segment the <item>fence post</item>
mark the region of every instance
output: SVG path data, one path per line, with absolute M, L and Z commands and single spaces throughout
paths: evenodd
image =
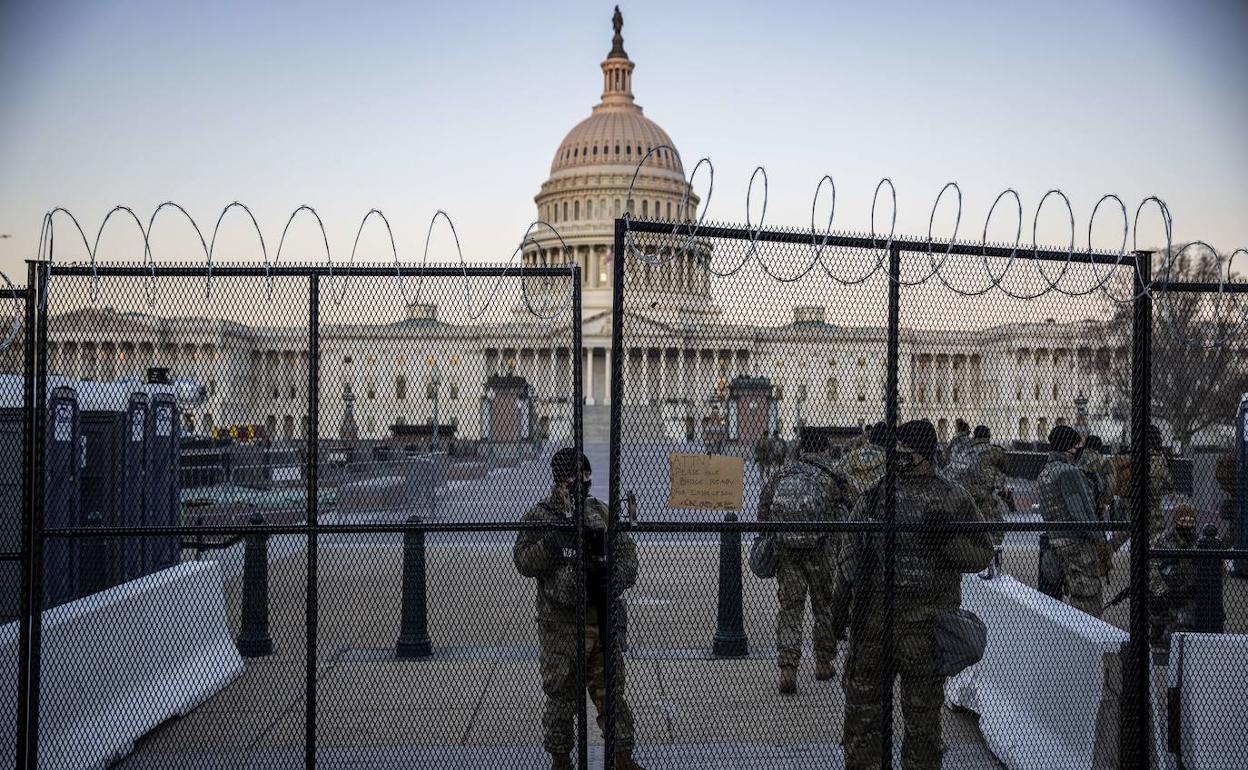
M 317 653 L 319 629 L 319 561 L 318 538 L 319 512 L 319 407 L 320 385 L 319 313 L 320 291 L 319 274 L 313 272 L 309 275 L 308 294 L 308 370 L 307 403 L 305 495 L 305 519 L 308 526 L 305 596 L 305 769 L 313 770 L 316 764 L 317 722 Z
M 47 412 L 46 363 L 47 344 L 46 299 L 50 262 L 28 261 L 27 290 L 25 300 L 25 316 L 23 414 L 23 467 L 22 590 L 19 599 L 19 671 L 15 768 L 38 767 L 39 701 L 41 666 L 43 591 L 43 509 L 46 483 L 44 460 Z
M 256 657 L 267 656 L 273 652 L 273 643 L 269 629 L 268 566 L 268 534 L 254 533 L 245 536 L 242 596 L 241 623 L 236 645 L 240 654 L 245 657 Z M 249 523 L 256 526 L 264 525 L 264 516 L 258 512 L 250 516 Z
M 731 531 L 725 530 L 720 535 L 719 572 L 717 618 L 717 627 L 713 638 L 712 653 L 719 657 L 741 657 L 748 654 L 748 641 L 743 624 L 742 578 L 741 559 L 741 532 L 736 530 Z M 729 512 L 724 517 L 725 524 L 739 521 L 735 513 Z
M 1148 522 L 1150 451 L 1147 437 L 1150 420 L 1151 385 L 1151 298 L 1146 290 L 1151 282 L 1151 252 L 1135 252 L 1132 344 L 1131 427 L 1131 491 L 1130 610 L 1127 664 L 1124 670 L 1120 756 L 1122 767 L 1145 767 L 1149 764 L 1151 736 L 1150 703 L 1150 660 L 1148 644 L 1148 578 L 1150 551 Z
M 404 532 L 400 631 L 395 650 L 399 659 L 417 659 L 430 657 L 432 653 L 431 641 L 427 631 L 427 615 L 425 537 L 423 530 L 411 529 Z M 406 520 L 409 525 L 422 525 L 422 517 L 413 515 Z
M 893 697 L 895 672 L 893 642 L 895 591 L 895 552 L 896 538 L 895 523 L 897 460 L 895 448 L 899 414 L 900 279 L 901 265 L 900 246 L 891 243 L 889 250 L 889 280 L 888 284 L 885 422 L 887 427 L 885 474 L 883 478 L 885 519 L 884 544 L 884 602 L 885 632 L 881 641 L 881 686 L 883 695 L 881 767 L 893 767 Z

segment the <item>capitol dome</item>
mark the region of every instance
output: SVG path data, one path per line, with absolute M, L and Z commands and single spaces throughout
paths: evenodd
M 670 137 L 659 125 L 642 114 L 642 108 L 632 103 L 630 94 L 628 104 L 612 104 L 606 100 L 595 107 L 591 116 L 577 124 L 565 137 L 559 146 L 551 165 L 551 175 L 566 169 L 584 170 L 592 166 L 626 165 L 634 166 L 653 148 L 659 148 L 646 162 L 643 172 L 661 169 L 680 174 L 680 164 L 669 148 L 674 146 Z
M 601 65 L 604 83 L 600 103 L 561 140 L 551 164 L 549 176 L 535 197 L 538 220 L 547 223 L 552 230 L 539 230 L 524 253 L 526 265 L 560 265 L 572 261 L 582 266 L 582 305 L 585 319 L 610 311 L 614 274 L 614 221 L 631 207 L 632 215 L 640 219 L 680 221 L 693 219 L 700 201 L 687 184 L 672 138 L 656 123 L 645 115 L 632 94 L 632 75 L 635 65 L 624 49 L 622 34 L 623 19 L 617 6 L 613 20 L 614 32 L 611 51 Z M 663 305 L 671 311 L 704 314 L 709 311 L 707 284 L 699 278 L 700 250 L 689 250 L 666 265 L 644 270 L 644 283 L 672 299 Z

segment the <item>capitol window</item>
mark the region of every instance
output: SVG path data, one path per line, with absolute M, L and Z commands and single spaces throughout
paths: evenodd
M 614 152 L 618 155 L 620 152 L 620 146 L 616 143 Z
M 649 219 L 649 202 L 643 199 L 642 204 L 642 219 Z
M 586 219 L 592 219 L 593 215 L 593 203 L 592 199 L 586 201 Z
M 829 378 L 827 381 L 827 400 L 831 402 L 837 401 L 838 393 L 838 383 L 836 378 Z
M 573 208 L 573 219 L 579 222 L 580 216 L 580 201 L 574 201 Z
M 407 385 L 405 377 L 402 375 L 397 375 L 395 382 L 395 388 L 396 400 L 400 401 L 405 400 L 407 391 Z

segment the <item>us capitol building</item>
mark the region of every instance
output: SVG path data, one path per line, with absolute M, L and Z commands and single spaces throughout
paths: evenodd
M 630 258 L 625 270 L 653 272 L 642 285 L 663 302 L 643 302 L 630 283 L 627 350 L 612 350 L 613 225 L 625 208 L 638 162 L 653 148 L 676 145 L 633 99 L 633 62 L 625 51 L 617 8 L 613 46 L 604 62 L 602 100 L 559 143 L 548 176 L 535 197 L 537 216 L 559 230 L 537 237 L 522 255 L 527 265 L 560 265 L 570 249 L 582 273 L 582 351 L 587 442 L 605 441 L 613 356 L 624 356 L 626 422 L 631 440 L 694 438 L 708 421 L 719 422 L 741 443 L 777 428 L 788 438 L 795 424 L 862 425 L 879 419 L 883 411 L 886 329 L 832 325 L 823 306 L 795 306 L 771 327 L 725 324 L 715 300 L 706 250 L 694 249 L 661 267 L 644 267 Z M 322 389 L 320 436 L 378 440 L 389 436 L 394 426 L 432 424 L 454 425 L 457 437 L 522 439 L 539 434 L 570 441 L 570 356 L 556 341 L 570 335 L 533 334 L 533 319 L 461 325 L 440 320 L 435 304 L 409 305 L 406 318 L 394 323 L 322 324 Z M 200 396 L 184 408 L 184 430 L 203 434 L 220 425 L 260 423 L 277 439 L 297 439 L 306 434 L 307 329 L 254 327 L 215 318 L 165 317 L 86 306 L 50 319 L 49 372 L 72 379 L 104 381 L 140 375 L 149 366 L 170 367 L 176 377 L 201 384 Z M 998 442 L 1043 438 L 1055 423 L 1084 425 L 1112 441 L 1122 433 L 1108 390 L 1094 372 L 1104 370 L 1115 352 L 1089 321 L 1000 325 L 975 333 L 903 329 L 900 374 L 903 415 L 928 417 L 947 433 L 957 418 L 990 425 Z M 661 148 L 642 167 L 633 189 L 635 217 L 679 219 L 682 195 L 698 206 L 673 153 Z M 763 393 L 762 401 L 735 403 L 731 394 Z M 500 427 L 500 399 L 515 417 Z

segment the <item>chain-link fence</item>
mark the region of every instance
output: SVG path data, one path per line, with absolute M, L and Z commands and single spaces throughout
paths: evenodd
M 1238 341 L 1226 334 L 1201 357 L 1188 354 L 1198 331 L 1226 332 L 1244 315 L 1242 295 L 1210 278 L 1159 268 L 1148 292 L 1149 255 L 1088 254 L 923 242 L 633 221 L 617 223 L 613 393 L 613 522 L 637 541 L 642 568 L 615 638 L 627 650 L 628 694 L 640 752 L 661 766 L 679 753 L 730 766 L 873 767 L 885 764 L 973 767 L 1136 766 L 1177 761 L 1176 683 L 1167 679 L 1170 632 L 1232 632 L 1239 586 L 1221 581 L 1221 562 L 1235 550 L 1170 551 L 1189 531 L 1185 507 L 1195 499 L 1205 534 L 1182 540 L 1183 549 L 1229 549 L 1232 534 L 1211 519 L 1214 510 L 1233 520 L 1234 489 L 1214 484 L 1215 457 L 1233 449 L 1235 409 L 1247 373 Z M 1232 666 L 1225 650 L 1201 660 L 1202 674 L 1218 676 Z M 1193 713 L 1223 703 L 1188 687 Z M 1173 291 L 1199 305 L 1151 309 Z M 1220 738 L 1201 747 L 1216 756 L 1235 756 Z M 1187 401 L 1166 389 L 1169 378 L 1188 382 Z M 1194 407 L 1217 394 L 1222 412 Z
M 547 522 L 531 515 L 551 498 L 551 458 L 558 448 L 580 446 L 579 285 L 576 268 L 429 268 L 403 276 L 389 268 L 121 267 L 40 266 L 32 270 L 45 331 L 36 334 L 35 378 L 46 383 L 48 409 L 34 409 L 35 434 L 48 436 L 41 463 L 49 485 L 35 513 L 34 559 L 45 566 L 25 587 L 43 600 L 43 624 L 23 628 L 36 675 L 12 679 L 33 711 L 17 720 L 22 766 L 82 767 L 117 761 L 121 767 L 451 766 L 540 767 L 548 762 L 540 731 L 544 686 L 566 695 L 558 726 L 567 751 L 588 755 L 583 707 L 569 693 L 584 691 L 584 601 L 576 602 L 577 573 L 584 570 L 575 495 L 559 500 Z M 573 591 L 552 628 L 542 628 L 538 582 L 518 574 L 511 555 L 517 538 L 551 535 L 565 546 L 549 556 Z M 563 644 L 563 680 L 551 683 L 537 650 L 537 635 L 553 628 Z
M 1203 716 L 1233 701 L 1231 666 L 1214 641 L 1244 632 L 1243 583 L 1223 568 L 1244 550 L 1244 353 L 1233 333 L 1246 309 L 1240 287 L 1153 266 L 1148 255 L 1087 254 L 789 232 L 618 220 L 611 280 L 573 268 L 385 268 L 30 265 L 29 288 L 5 296 L 28 320 L 5 356 L 13 545 L 8 674 L 17 767 L 227 767 L 874 767 L 884 765 L 969 767 L 1140 766 L 1236 754 L 1234 735 L 1200 735 Z M 611 313 L 581 312 L 582 289 L 613 287 Z

